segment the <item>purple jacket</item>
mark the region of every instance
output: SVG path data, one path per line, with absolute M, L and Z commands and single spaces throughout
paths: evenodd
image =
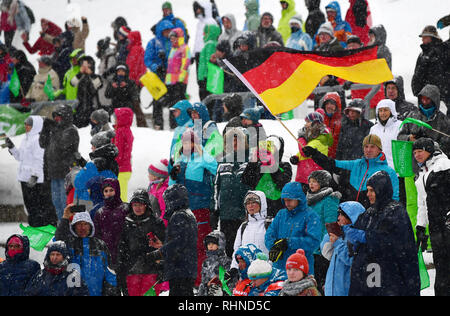
M 128 213 L 128 203 L 123 203 L 120 197 L 120 186 L 118 180 L 109 178 L 103 181 L 102 188 L 110 186 L 115 190 L 115 196 L 110 199 L 104 199 L 104 205 L 96 213 L 94 218 L 95 232 L 95 236 L 105 242 L 111 254 L 113 266 L 117 261 L 118 246 L 125 219 Z

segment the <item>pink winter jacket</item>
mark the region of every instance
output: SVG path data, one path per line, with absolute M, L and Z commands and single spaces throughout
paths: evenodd
M 134 112 L 129 108 L 117 108 L 114 110 L 117 120 L 115 128 L 116 135 L 112 142 L 118 147 L 119 153 L 116 159 L 119 166 L 119 172 L 132 172 L 131 158 L 132 160 L 132 149 L 133 145 L 134 137 L 130 128 L 132 124 Z
M 167 222 L 167 220 L 163 218 L 165 213 L 166 206 L 163 197 L 163 195 L 165 191 L 168 187 L 169 178 L 167 178 L 162 184 L 162 185 L 158 187 L 159 184 L 157 183 L 150 185 L 148 193 L 156 197 L 159 203 L 161 214 L 161 218 L 164 222 L 167 227 L 168 220 Z
M 130 80 L 133 80 L 140 88 L 142 85 L 139 79 L 146 73 L 147 69 L 144 61 L 145 51 L 142 45 L 141 35 L 139 31 L 134 31 L 129 33 L 128 38 L 129 42 L 128 49 L 129 53 L 127 57 L 126 62 L 129 68 L 129 76 Z

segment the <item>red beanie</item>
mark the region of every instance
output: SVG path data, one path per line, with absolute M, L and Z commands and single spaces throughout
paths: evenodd
M 301 270 L 306 275 L 308 275 L 309 269 L 309 265 L 303 249 L 298 249 L 295 254 L 291 255 L 288 259 L 286 263 L 286 269 L 290 269 L 292 268 Z

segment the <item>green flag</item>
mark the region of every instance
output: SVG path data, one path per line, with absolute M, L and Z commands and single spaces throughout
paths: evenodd
M 413 165 L 412 161 L 413 153 L 413 142 L 394 140 L 392 140 L 392 149 L 393 159 L 395 170 L 399 175 L 401 177 L 409 177 L 414 176 Z
M 25 128 L 24 123 L 26 119 L 30 116 L 30 113 L 22 113 L 14 108 L 9 106 L 0 106 L 0 134 L 6 134 L 8 137 L 17 136 L 25 133 Z
M 429 287 L 430 287 L 430 280 L 429 276 L 423 257 L 423 255 L 420 249 L 419 250 L 418 255 L 419 269 L 421 285 L 421 290 L 423 290 Z
M 43 251 L 46 246 L 54 236 L 56 231 L 56 227 L 50 225 L 42 227 L 24 227 L 21 223 L 19 227 L 23 230 L 23 234 L 29 238 L 30 242 L 30 246 L 37 251 Z
M 156 294 L 155 287 L 158 283 L 157 281 L 147 292 L 142 295 L 145 296 L 157 296 Z
M 219 269 L 219 280 L 220 280 L 222 285 L 222 289 L 230 296 L 232 296 L 232 293 L 228 287 L 228 285 L 227 285 L 224 277 L 225 275 L 225 271 L 224 267 L 220 266 Z
M 20 91 L 21 84 L 17 73 L 16 68 L 14 68 L 13 74 L 12 74 L 9 86 L 9 89 L 16 98 L 19 95 Z
M 224 72 L 221 68 L 216 65 L 209 62 L 208 62 L 207 66 L 208 71 L 207 80 L 207 91 L 208 91 L 213 94 L 223 94 L 224 90 Z
M 402 128 L 404 124 L 410 123 L 423 127 L 433 130 L 432 126 L 422 121 L 412 118 L 406 118 L 402 123 L 400 126 L 400 130 Z
M 48 75 L 48 78 L 45 84 L 44 89 L 45 94 L 47 95 L 50 101 L 53 101 L 55 98 L 52 82 L 50 75 Z

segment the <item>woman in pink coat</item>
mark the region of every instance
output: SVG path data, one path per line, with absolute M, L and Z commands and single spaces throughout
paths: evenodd
M 113 141 L 119 151 L 119 155 L 115 158 L 119 166 L 119 174 L 118 178 L 121 189 L 121 198 L 123 202 L 128 202 L 128 183 L 131 177 L 132 167 L 132 152 L 134 137 L 131 128 L 134 112 L 129 108 L 116 108 L 114 111 L 116 118 L 115 131 L 116 135 Z

